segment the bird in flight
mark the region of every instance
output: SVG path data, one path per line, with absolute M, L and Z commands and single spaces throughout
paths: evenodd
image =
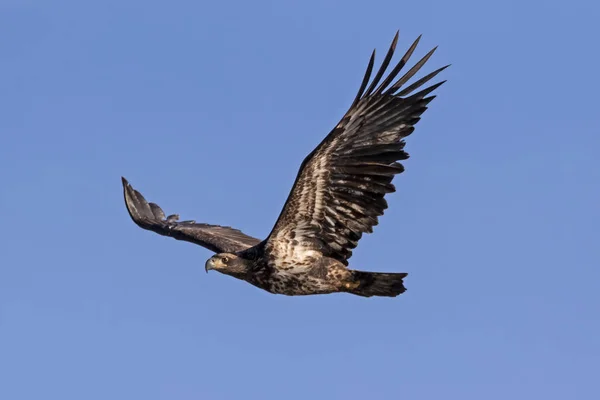
M 271 293 L 291 296 L 336 293 L 343 292 L 365 297 L 378 296 L 394 297 L 406 291 L 403 281 L 408 273 L 388 273 L 353 270 L 348 267 L 350 256 L 364 233 L 370 233 L 388 206 L 385 195 L 396 191 L 392 179 L 405 170 L 400 161 L 408 159 L 404 139 L 410 135 L 435 95 L 430 94 L 446 81 L 420 88 L 448 66 L 437 69 L 411 84 L 405 85 L 425 64 L 437 48 L 430 51 L 412 67 L 397 79 L 417 46 L 420 35 L 386 76 L 399 37 L 397 32 L 382 63 L 371 82 L 375 56 L 374 50 L 357 94 L 345 115 L 323 140 L 303 161 L 286 202 L 274 226 L 266 239 L 260 240 L 231 227 L 179 220 L 178 215 L 166 216 L 157 204 L 149 202 L 122 177 L 124 196 L 129 215 L 137 225 L 144 229 L 202 246 L 217 254 L 206 260 L 205 271 L 213 270 L 245 281 Z

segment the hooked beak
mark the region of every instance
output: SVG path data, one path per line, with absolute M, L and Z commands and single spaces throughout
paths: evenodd
M 213 269 L 215 268 L 214 263 L 214 262 L 213 258 L 211 258 L 207 260 L 205 264 L 205 270 L 207 274 L 208 272 L 208 271 Z

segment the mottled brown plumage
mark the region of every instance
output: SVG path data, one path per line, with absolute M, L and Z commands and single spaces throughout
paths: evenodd
M 412 45 L 388 75 L 384 77 L 393 55 L 398 37 L 397 33 L 389 50 L 374 79 L 370 81 L 374 63 L 375 51 L 371 57 L 362 84 L 350 108 L 338 124 L 304 160 L 282 211 L 268 237 L 262 241 L 229 227 L 196 223 L 192 221 L 178 222 L 176 216 L 165 217 L 163 211 L 155 203 L 149 203 L 123 178 L 125 200 L 130 216 L 140 227 L 168 236 L 198 244 L 218 253 L 207 261 L 205 267 L 207 271 L 212 269 L 245 281 L 272 293 L 291 295 L 306 295 L 345 292 L 367 297 L 374 296 L 396 296 L 406 291 L 403 283 L 406 273 L 380 273 L 352 270 L 348 268 L 348 259 L 364 233 L 370 233 L 388 206 L 384 196 L 395 191 L 393 177 L 405 170 L 400 161 L 408 159 L 404 139 L 414 131 L 414 127 L 435 96 L 430 95 L 442 82 L 414 92 L 448 66 L 439 68 L 408 86 L 404 86 L 430 58 L 435 49 L 429 52 L 400 78 L 395 80 L 416 48 L 420 36 Z

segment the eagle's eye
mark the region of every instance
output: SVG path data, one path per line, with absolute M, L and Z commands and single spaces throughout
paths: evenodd
M 221 261 L 226 264 L 227 262 L 228 264 L 229 258 L 225 256 L 221 258 Z

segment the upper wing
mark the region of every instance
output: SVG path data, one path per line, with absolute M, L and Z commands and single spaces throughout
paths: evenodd
M 163 210 L 156 203 L 148 203 L 142 195 L 130 185 L 126 179 L 122 177 L 125 201 L 129 214 L 134 222 L 143 229 L 150 230 L 162 235 L 197 244 L 217 253 L 226 252 L 232 253 L 244 250 L 258 244 L 261 240 L 249 236 L 234 228 L 215 225 L 204 224 L 193 221 L 186 221 L 178 222 L 179 215 L 171 215 L 165 218 Z
M 387 207 L 384 195 L 396 191 L 391 182 L 394 176 L 404 170 L 403 165 L 396 161 L 407 159 L 408 155 L 404 150 L 404 138 L 412 133 L 416 124 L 434 96 L 427 96 L 445 81 L 433 85 L 416 93 L 412 93 L 448 66 L 443 67 L 425 76 L 402 90 L 402 86 L 421 68 L 434 52 L 435 48 L 428 53 L 400 78 L 393 82 L 419 43 L 420 35 L 392 71 L 379 83 L 393 55 L 398 37 L 398 32 L 375 78 L 367 88 L 373 68 L 375 51 L 372 55 L 360 89 L 350 108 L 338 124 L 318 146 L 303 161 L 290 194 L 278 219 L 265 244 L 266 251 L 290 264 L 298 263 L 311 256 L 311 250 L 317 250 L 346 264 L 363 233 L 370 232 Z

